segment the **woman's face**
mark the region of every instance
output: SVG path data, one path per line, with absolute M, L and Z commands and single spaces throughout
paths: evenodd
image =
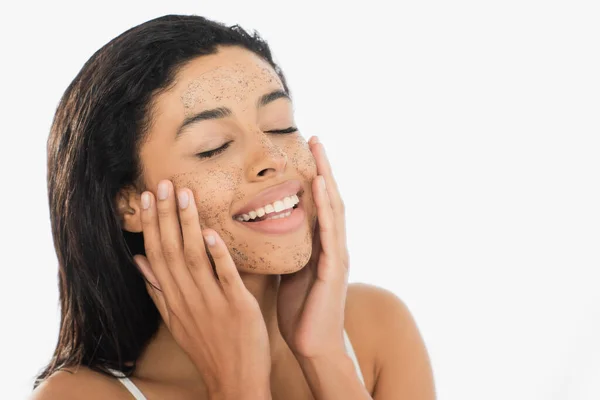
M 277 274 L 294 272 L 306 265 L 310 257 L 316 212 L 312 196 L 311 183 L 316 174 L 316 165 L 306 142 L 299 132 L 276 133 L 296 126 L 291 102 L 285 95 L 282 83 L 270 65 L 252 52 L 239 47 L 220 47 L 217 54 L 196 58 L 179 71 L 172 89 L 157 96 L 153 104 L 152 123 L 148 138 L 141 149 L 145 183 L 155 194 L 159 180 L 170 179 L 176 189 L 186 187 L 194 193 L 201 226 L 215 229 L 224 240 L 239 270 L 252 273 Z M 289 197 L 294 200 L 293 195 L 299 195 L 300 203 L 289 217 L 262 222 L 242 222 L 237 219 L 241 214 L 249 214 L 250 209 L 260 214 L 259 208 L 267 209 L 276 201 Z M 181 128 L 183 123 L 209 110 L 199 118 Z M 276 189 L 260 197 L 262 191 Z M 207 153 L 220 148 L 214 154 Z

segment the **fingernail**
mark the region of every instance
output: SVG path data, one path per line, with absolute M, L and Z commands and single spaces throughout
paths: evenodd
M 159 200 L 163 200 L 167 199 L 169 190 L 167 182 L 166 182 L 162 181 L 164 182 L 159 183 L 158 188 L 158 196 Z
M 206 243 L 210 246 L 214 246 L 216 242 L 216 241 L 215 237 L 212 235 L 206 235 L 205 237 Z
M 310 140 L 310 143 L 313 144 L 319 143 L 319 140 L 317 136 L 313 136 Z
M 181 190 L 178 194 L 179 205 L 181 209 L 185 209 L 188 207 L 189 201 L 189 197 L 187 191 L 183 190 Z
M 142 195 L 141 200 L 142 204 L 142 208 L 146 210 L 147 209 L 150 207 L 150 197 L 149 193 L 145 192 Z

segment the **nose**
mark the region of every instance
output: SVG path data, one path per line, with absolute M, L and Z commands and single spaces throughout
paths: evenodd
M 261 132 L 251 139 L 250 154 L 247 160 L 249 164 L 247 169 L 248 181 L 265 180 L 284 173 L 287 165 L 287 155 L 280 146 L 277 145 L 265 134 Z

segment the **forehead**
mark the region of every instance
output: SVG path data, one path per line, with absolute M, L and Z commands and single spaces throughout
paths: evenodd
M 248 100 L 253 100 L 267 89 L 284 89 L 281 81 L 271 66 L 265 61 L 251 51 L 238 47 L 220 47 L 216 54 L 198 57 L 187 64 L 180 70 L 176 78 L 175 86 L 169 91 L 171 95 L 179 100 L 185 114 L 219 103 L 242 103 Z

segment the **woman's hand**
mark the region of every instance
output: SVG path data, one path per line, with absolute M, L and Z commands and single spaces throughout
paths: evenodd
M 344 207 L 322 144 L 314 136 L 308 143 L 316 161 L 318 175 L 312 183 L 313 198 L 317 208 L 318 221 L 315 228 L 311 259 L 303 269 L 293 274 L 281 276 L 278 300 L 278 322 L 281 333 L 290 348 L 296 356 L 312 359 L 335 356 L 345 354 L 343 334 L 344 324 L 344 313 L 349 263 L 346 241 Z
M 192 191 L 186 188 L 178 190 L 178 201 L 175 200 L 173 185 L 170 181 L 161 181 L 157 192 L 158 200 L 149 191 L 142 195 L 142 220 L 146 257 L 137 254 L 134 258 L 147 280 L 146 286 L 164 321 L 177 343 L 188 355 L 204 378 L 211 398 L 260 399 L 270 398 L 270 350 L 267 331 L 260 308 L 255 298 L 246 288 L 224 242 L 213 229 L 201 229 L 197 210 Z M 207 248 L 214 261 L 216 277 L 207 254 Z

